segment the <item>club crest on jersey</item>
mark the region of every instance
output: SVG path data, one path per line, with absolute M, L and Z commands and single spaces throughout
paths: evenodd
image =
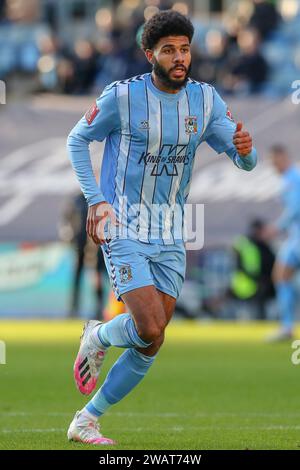
M 129 282 L 132 278 L 132 274 L 131 267 L 130 265 L 124 265 L 119 268 L 120 277 L 120 281 L 121 283 L 125 283 Z
M 100 111 L 96 103 L 95 102 L 87 112 L 86 111 L 85 117 L 88 124 L 89 125 L 91 125 L 95 118 L 99 112 Z
M 197 117 L 195 116 L 187 116 L 185 119 L 185 132 L 188 134 L 196 134 L 198 129 L 197 122 Z

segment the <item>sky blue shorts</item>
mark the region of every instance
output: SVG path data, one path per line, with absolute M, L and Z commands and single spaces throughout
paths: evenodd
M 186 262 L 186 253 L 184 243 L 180 242 L 172 245 L 164 245 L 153 243 L 145 243 L 138 240 L 130 239 L 115 238 L 102 245 L 105 263 L 115 295 L 120 301 L 123 294 L 137 288 L 146 286 L 153 285 L 159 290 L 175 298 L 179 296 L 185 276 Z
M 300 238 L 290 237 L 284 242 L 279 251 L 278 255 L 278 259 L 281 264 L 294 268 L 300 268 Z

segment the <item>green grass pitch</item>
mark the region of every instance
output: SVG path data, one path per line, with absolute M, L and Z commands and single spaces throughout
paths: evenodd
M 148 375 L 138 387 L 121 402 L 113 407 L 101 420 L 103 434 L 118 441 L 117 449 L 199 449 L 300 449 L 300 367 L 291 363 L 291 343 L 271 345 L 263 342 L 264 337 L 275 325 L 219 323 L 205 324 L 180 321 L 174 321 L 168 328 L 166 341 Z M 74 358 L 77 352 L 82 325 L 81 321 L 43 322 L 14 322 L 0 321 L 0 339 L 6 342 L 7 365 L 0 365 L 0 449 L 91 449 L 96 447 L 67 442 L 66 430 L 75 412 L 85 404 L 86 398 L 80 395 L 74 384 L 72 372 Z M 107 357 L 100 383 L 121 350 L 112 347 Z M 105 445 L 104 450 L 113 448 Z

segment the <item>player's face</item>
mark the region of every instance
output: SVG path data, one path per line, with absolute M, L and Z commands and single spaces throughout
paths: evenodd
M 280 173 L 284 173 L 289 166 L 289 164 L 290 164 L 288 155 L 285 153 L 273 153 L 272 155 L 271 153 L 271 158 L 273 165 L 279 174 Z
M 191 55 L 189 39 L 185 36 L 167 36 L 159 40 L 151 54 L 150 60 L 153 65 L 154 74 L 168 87 L 175 90 L 184 86 L 187 81 L 191 67 Z

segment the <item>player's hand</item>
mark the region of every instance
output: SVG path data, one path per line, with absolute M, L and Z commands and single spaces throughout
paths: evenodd
M 104 244 L 106 240 L 104 233 L 104 228 L 107 221 L 116 226 L 119 225 L 113 208 L 108 202 L 102 202 L 97 204 L 93 205 L 88 208 L 88 212 L 86 226 L 86 230 L 89 237 L 93 240 L 95 244 Z
M 246 156 L 250 153 L 251 153 L 252 147 L 252 139 L 248 131 L 242 130 L 243 124 L 242 122 L 238 122 L 236 128 L 236 130 L 233 137 L 233 142 L 235 146 L 238 153 L 241 157 Z

